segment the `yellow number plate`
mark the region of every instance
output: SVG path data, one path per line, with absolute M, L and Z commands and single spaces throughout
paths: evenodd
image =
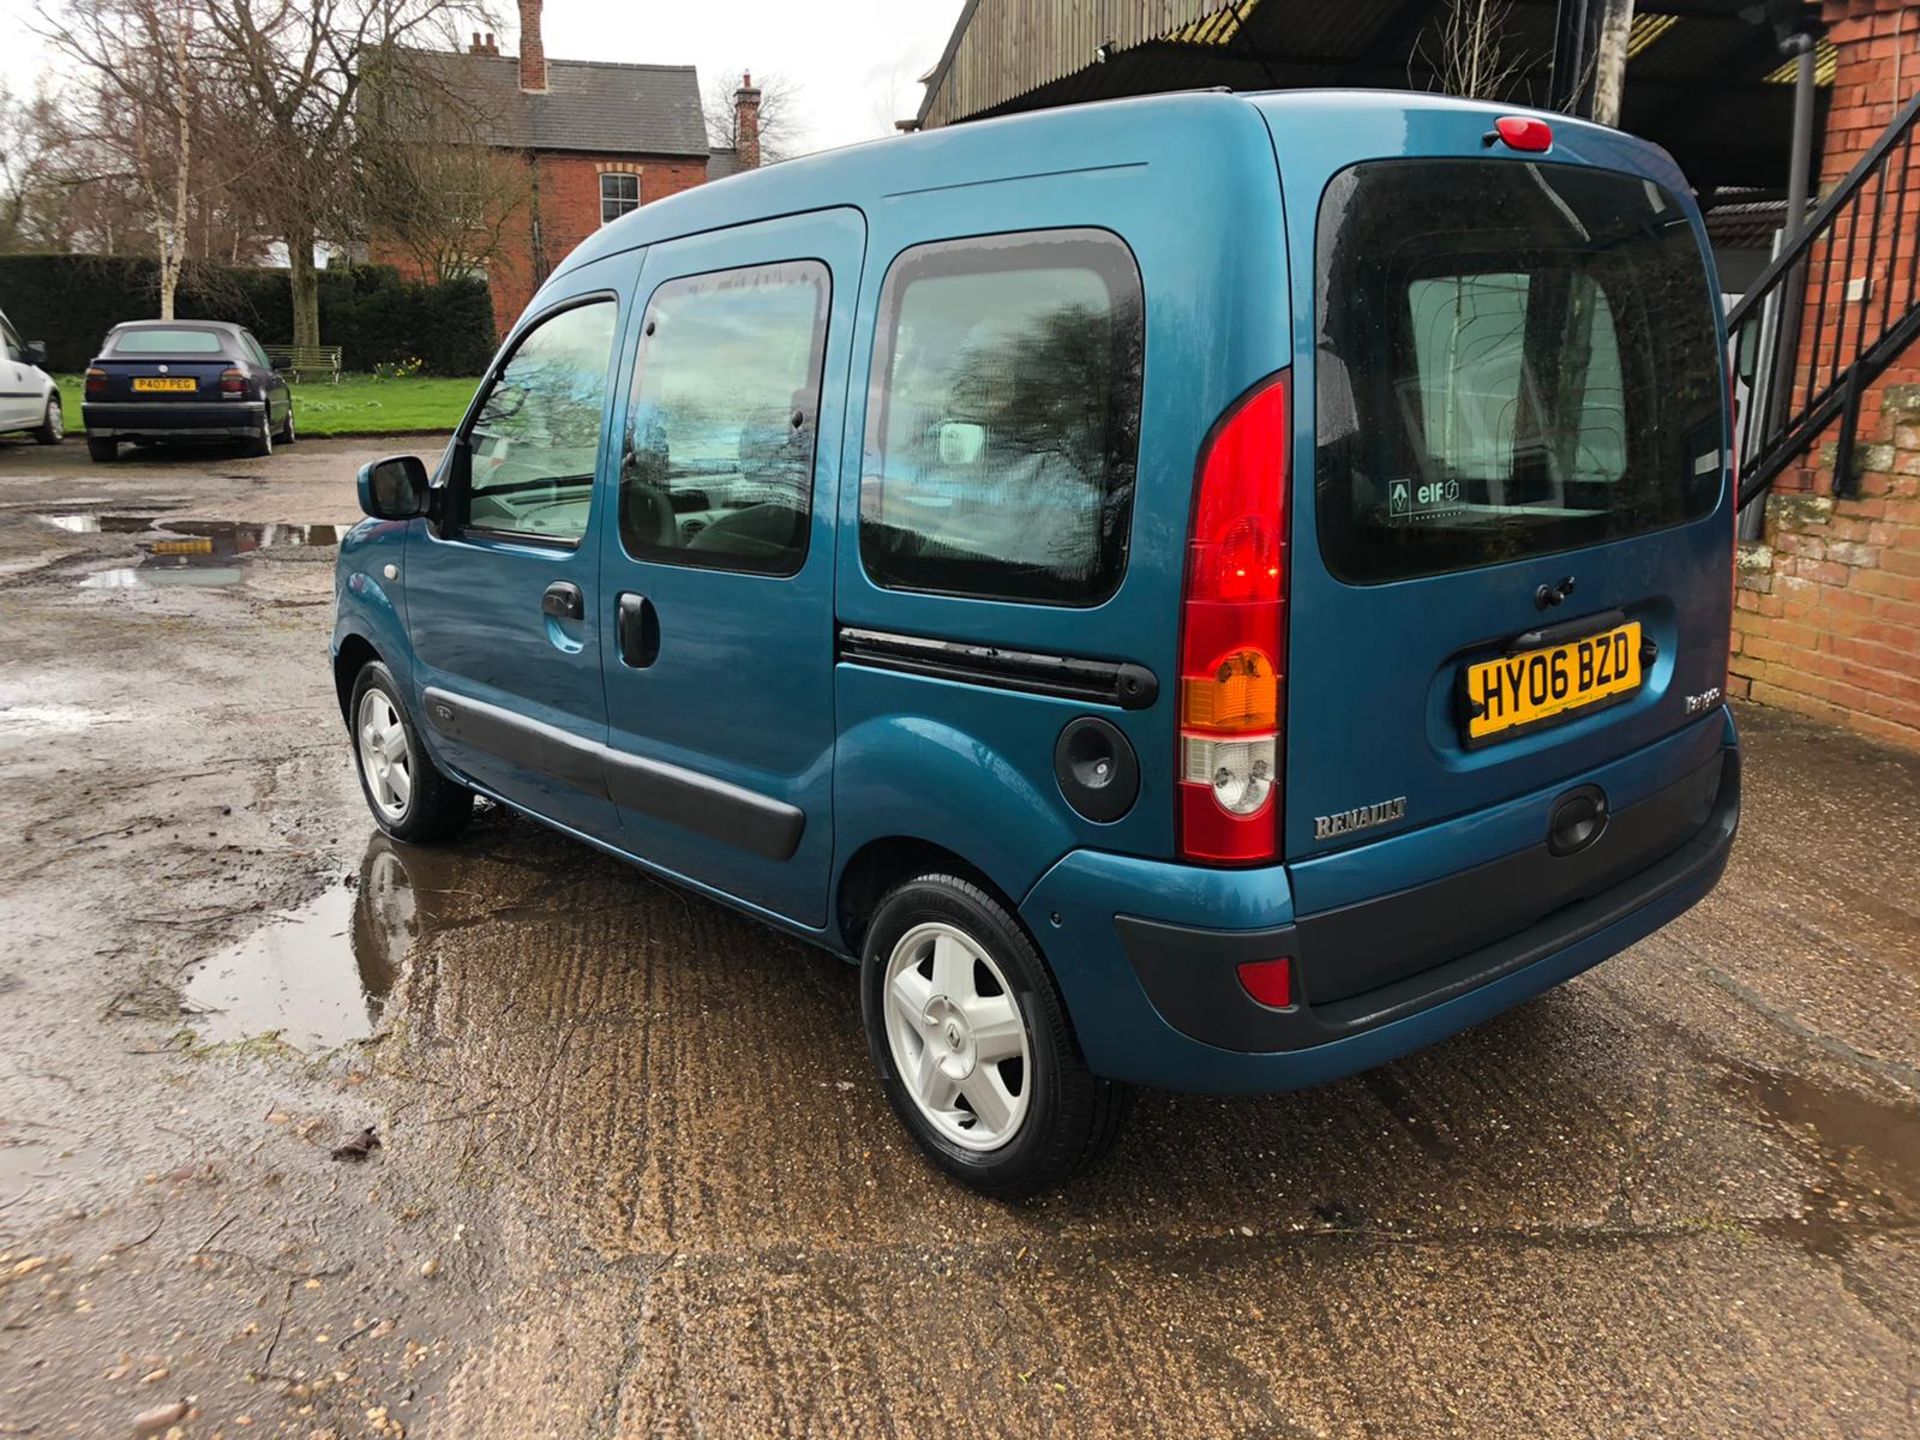
M 1468 666 L 1465 678 L 1468 707 L 1467 739 L 1469 743 L 1485 741 L 1509 732 L 1555 720 L 1638 689 L 1644 679 L 1641 664 L 1642 629 L 1639 622 L 1629 622 L 1600 633 L 1558 645 L 1529 650 Z
M 132 382 L 132 388 L 137 392 L 190 392 L 198 389 L 198 381 L 191 377 L 135 377 Z

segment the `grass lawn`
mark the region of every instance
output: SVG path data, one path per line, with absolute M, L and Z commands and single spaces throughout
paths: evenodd
M 343 375 L 337 385 L 321 381 L 294 385 L 296 426 L 300 436 L 365 435 L 412 431 L 450 431 L 457 425 L 478 386 L 478 378 L 417 378 L 385 380 L 362 374 Z M 83 379 L 79 375 L 58 376 L 67 430 L 77 436 L 82 430 Z

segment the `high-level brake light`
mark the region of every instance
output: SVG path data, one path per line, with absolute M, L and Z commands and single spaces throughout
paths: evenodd
M 1495 121 L 1495 130 L 1502 142 L 1512 149 L 1525 152 L 1544 152 L 1551 147 L 1553 138 L 1551 128 L 1547 121 L 1531 117 L 1507 116 Z

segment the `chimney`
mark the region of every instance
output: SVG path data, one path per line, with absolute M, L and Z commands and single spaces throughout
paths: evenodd
M 498 50 L 496 38 L 493 32 L 486 32 L 483 37 L 482 32 L 473 32 L 470 53 L 482 56 L 498 56 Z
M 520 32 L 519 77 L 521 91 L 533 93 L 542 93 L 548 91 L 548 70 L 541 33 L 542 0 L 519 0 Z
M 735 131 L 735 144 L 738 169 L 758 168 L 760 164 L 759 113 L 762 92 L 752 85 L 750 72 L 746 72 L 733 98 L 736 112 Z

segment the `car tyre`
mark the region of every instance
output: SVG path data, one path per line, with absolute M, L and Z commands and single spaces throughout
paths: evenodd
M 263 428 L 259 435 L 249 438 L 245 454 L 254 458 L 267 458 L 272 456 L 274 445 L 274 436 L 270 427 L 270 422 L 263 415 Z
M 34 437 L 40 445 L 54 445 L 62 442 L 65 434 L 61 400 L 57 392 L 49 397 L 41 425 L 34 433 Z
M 279 444 L 290 446 L 296 443 L 294 408 L 291 399 L 289 399 L 285 421 L 275 438 Z
M 118 459 L 119 441 L 113 437 L 88 434 L 87 443 L 90 460 L 97 462 L 109 463 Z
M 1079 1051 L 1056 984 L 1034 944 L 1009 909 L 980 885 L 953 874 L 926 873 L 897 886 L 881 900 L 866 931 L 862 957 L 862 1011 L 870 1053 L 889 1103 L 921 1149 L 947 1174 L 980 1193 L 999 1199 L 1022 1199 L 1052 1187 L 1105 1155 L 1119 1132 L 1131 1099 L 1130 1087 L 1092 1075 Z
M 430 759 L 389 668 L 379 661 L 368 661 L 357 674 L 348 710 L 356 767 L 369 809 L 380 828 L 393 838 L 407 843 L 426 844 L 451 839 L 467 826 L 473 811 L 473 793 L 444 775 Z

